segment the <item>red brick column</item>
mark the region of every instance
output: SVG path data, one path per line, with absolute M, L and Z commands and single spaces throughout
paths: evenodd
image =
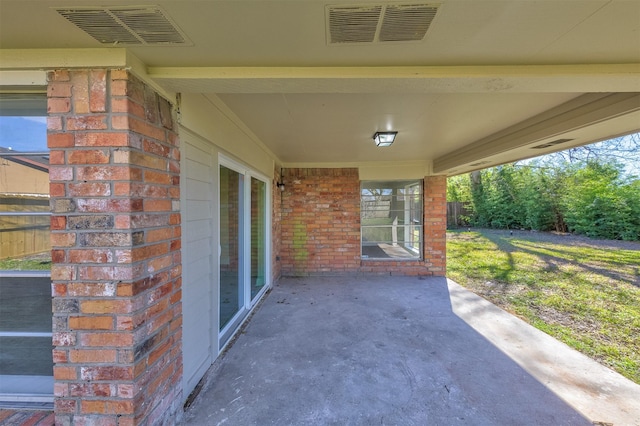
M 432 275 L 441 276 L 445 276 L 446 272 L 446 226 L 447 216 L 446 194 L 447 180 L 446 176 L 427 176 L 424 181 L 424 255 L 425 267 L 430 271 Z
M 48 144 L 50 148 L 51 238 L 52 246 L 53 340 L 55 413 L 57 425 L 110 425 L 173 424 L 180 415 L 182 363 L 181 330 L 181 278 L 179 192 L 179 156 L 178 141 L 170 104 L 125 70 L 75 70 L 49 72 L 48 101 Z

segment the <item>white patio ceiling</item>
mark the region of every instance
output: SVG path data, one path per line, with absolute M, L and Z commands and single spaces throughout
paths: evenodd
M 158 5 L 188 39 L 184 45 L 162 46 L 125 46 L 148 67 L 148 74 L 168 91 L 202 93 L 227 105 L 229 112 L 270 149 L 284 166 L 425 162 L 436 173 L 458 173 L 604 139 L 640 130 L 640 0 L 517 1 L 513 0 L 443 0 L 431 3 L 439 9 L 423 41 L 331 44 L 326 30 L 328 6 L 403 5 L 417 2 L 219 0 L 141 0 L 136 5 Z M 60 15 L 55 9 L 130 5 L 123 1 L 100 1 L 0 0 L 0 47 L 14 54 L 22 49 L 114 47 L 101 44 Z M 376 148 L 370 138 L 376 130 L 398 130 L 398 141 L 390 148 Z M 532 149 L 560 139 L 571 139 L 562 144 Z

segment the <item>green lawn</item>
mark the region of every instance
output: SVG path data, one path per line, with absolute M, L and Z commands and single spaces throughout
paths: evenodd
M 50 252 L 43 253 L 25 256 L 20 258 L 2 259 L 0 261 L 0 270 L 51 270 L 51 256 Z
M 448 231 L 447 236 L 447 273 L 448 277 L 506 310 L 634 381 L 640 384 L 640 244 L 609 241 L 590 240 L 579 237 L 527 232 L 484 230 Z

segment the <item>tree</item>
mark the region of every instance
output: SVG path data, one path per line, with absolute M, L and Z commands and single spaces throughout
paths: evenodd
M 627 137 L 549 155 L 534 159 L 473 172 L 467 176 L 456 176 L 448 182 L 449 199 L 464 202 L 471 213 L 470 222 L 477 226 L 499 228 L 518 228 L 544 231 L 573 232 L 599 238 L 640 240 L 640 180 L 633 175 L 634 167 L 640 169 L 633 161 L 624 163 L 618 159 L 636 159 L 640 166 L 640 134 L 635 134 Z
M 626 170 L 627 175 L 632 176 L 636 174 L 640 174 L 640 133 L 635 133 L 629 135 L 587 145 L 571 148 L 561 151 L 544 155 L 533 160 L 540 166 L 547 167 L 565 167 L 571 164 L 580 164 L 585 165 L 590 162 L 594 161 L 607 163 L 614 162 L 621 164 Z M 530 162 L 526 160 L 519 162 L 515 164 L 527 164 Z
M 635 240 L 640 239 L 640 186 L 636 180 L 630 182 L 624 180 L 621 176 L 622 165 L 614 162 L 606 163 L 591 161 L 584 167 L 576 170 L 570 180 L 569 189 L 565 200 L 566 220 L 571 231 L 596 238 Z

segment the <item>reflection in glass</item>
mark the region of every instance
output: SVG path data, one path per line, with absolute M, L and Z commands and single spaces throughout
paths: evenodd
M 266 267 L 265 257 L 266 223 L 266 183 L 255 178 L 251 178 L 251 299 L 253 300 L 266 283 L 265 275 Z
M 49 203 L 49 158 L 46 143 L 46 117 L 22 117 L 0 116 L 0 270 L 41 270 L 50 268 Z
M 244 290 L 242 286 L 241 251 L 242 232 L 241 219 L 242 209 L 243 175 L 223 166 L 220 166 L 220 289 L 220 331 L 224 328 L 244 304 Z
M 361 248 L 362 257 L 366 259 L 418 259 L 422 257 L 421 249 L 423 238 L 422 231 L 423 201 L 421 181 L 388 181 L 386 182 L 363 182 L 361 190 Z
M 50 218 L 46 211 L 42 214 L 38 214 L 37 209 L 44 209 L 49 210 L 49 199 L 30 199 L 23 197 L 6 196 L 6 194 L 0 194 L 0 270 L 14 270 L 18 271 L 37 270 L 50 270 L 51 266 L 50 237 Z M 25 201 L 34 203 L 29 206 L 25 205 Z M 26 208 L 31 208 L 32 212 L 23 211 Z
M 46 117 L 29 115 L 46 108 L 46 97 L 28 97 L 14 97 L 0 96 L 0 112 L 5 113 L 25 113 L 27 116 L 0 116 L 0 394 L 53 394 L 52 324 L 50 221 L 49 180 L 49 157 L 46 141 Z
M 48 152 L 46 135 L 47 129 L 46 116 L 12 116 L 0 115 L 0 146 L 8 151 L 19 152 Z M 10 108 L 5 106 L 2 98 L 0 98 L 0 106 L 2 106 L 3 113 Z M 43 98 L 43 105 L 46 109 L 46 98 Z

